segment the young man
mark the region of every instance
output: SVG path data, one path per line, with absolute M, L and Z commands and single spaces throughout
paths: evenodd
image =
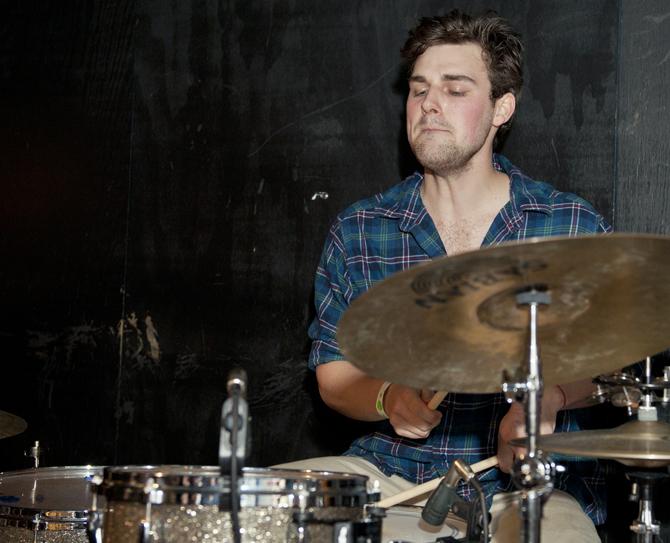
M 411 32 L 402 53 L 409 65 L 409 92 L 406 105 L 406 126 L 409 143 L 424 171 L 369 199 L 357 202 L 339 215 L 329 234 L 316 276 L 316 318 L 309 330 L 313 343 L 309 366 L 315 370 L 324 403 L 348 417 L 365 421 L 379 421 L 374 432 L 356 440 L 342 458 L 316 459 L 294 463 L 292 467 L 362 472 L 381 481 L 382 494 L 387 496 L 445 474 L 456 457 L 472 463 L 497 454 L 501 467 L 482 474 L 481 480 L 489 499 L 493 494 L 493 528 L 496 541 L 518 541 L 518 512 L 510 513 L 511 497 L 503 493 L 514 490 L 507 476 L 514 458 L 508 440 L 524 435 L 524 416 L 521 404 L 508 405 L 500 394 L 449 394 L 436 411 L 427 408 L 430 394 L 395 383 L 389 385 L 371 377 L 345 360 L 336 340 L 337 322 L 352 301 L 374 284 L 395 273 L 430 259 L 535 236 L 574 235 L 609 232 L 609 225 L 588 203 L 573 194 L 561 193 L 549 185 L 531 180 L 502 156 L 492 154 L 497 133 L 507 128 L 514 114 L 522 84 L 522 43 L 506 21 L 491 13 L 475 18 L 456 11 L 442 17 L 426 18 Z M 574 462 L 556 481 L 556 488 L 549 500 L 542 523 L 542 541 L 598 541 L 593 522 L 604 522 L 603 479 L 596 462 Z M 564 409 L 589 396 L 592 385 L 587 381 L 546 388 L 542 400 L 542 433 L 579 429 L 578 417 Z

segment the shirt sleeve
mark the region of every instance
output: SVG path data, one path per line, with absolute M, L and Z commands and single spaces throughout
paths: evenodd
M 339 347 L 336 336 L 338 323 L 342 315 L 349 305 L 352 298 L 353 290 L 347 265 L 347 261 L 339 221 L 330 228 L 315 276 L 315 301 L 316 315 L 309 328 L 309 335 L 312 340 L 312 345 L 309 360 L 309 367 L 314 370 L 318 365 L 336 360 L 344 359 Z

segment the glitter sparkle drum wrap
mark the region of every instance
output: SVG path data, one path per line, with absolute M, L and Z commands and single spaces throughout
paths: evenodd
M 229 511 L 229 481 L 220 477 L 216 467 L 190 466 L 127 466 L 116 468 L 107 468 L 97 492 L 105 497 L 107 507 L 103 512 L 103 543 L 137 543 L 143 524 L 149 533 L 149 540 L 156 543 L 232 543 L 232 523 Z M 249 468 L 244 470 L 240 486 L 241 509 L 239 515 L 243 542 L 298 542 L 297 528 L 293 521 L 293 512 L 305 512 L 310 518 L 305 530 L 309 541 L 333 541 L 333 523 L 361 521 L 364 515 L 363 507 L 367 500 L 366 477 L 337 473 Z M 224 506 L 221 512 L 219 504 Z

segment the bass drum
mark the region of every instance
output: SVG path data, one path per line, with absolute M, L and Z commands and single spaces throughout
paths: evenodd
M 5 543 L 87 543 L 87 521 L 94 497 L 92 479 L 96 476 L 102 476 L 103 467 L 79 466 L 77 467 L 50 467 L 0 473 L 0 542 Z
M 136 543 L 141 540 L 156 543 L 187 543 L 206 541 L 212 543 L 228 543 L 233 541 L 230 508 L 230 482 L 221 476 L 218 467 L 168 465 L 164 466 L 131 466 L 106 468 L 97 491 L 107 505 L 92 515 L 94 524 L 100 528 L 103 543 Z M 377 543 L 381 542 L 381 518 L 365 519 L 364 506 L 367 501 L 367 477 L 340 473 L 274 469 L 245 468 L 240 479 L 240 504 L 239 519 L 243 542 L 333 541 L 337 529 L 344 529 L 363 538 L 355 540 Z

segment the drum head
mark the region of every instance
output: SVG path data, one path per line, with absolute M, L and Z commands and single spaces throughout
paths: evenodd
M 92 497 L 92 488 L 91 481 L 94 476 L 102 474 L 103 468 L 90 466 L 75 466 L 71 467 L 51 467 L 0 473 L 0 505 L 4 508 L 33 510 L 38 511 L 85 511 L 91 507 Z

